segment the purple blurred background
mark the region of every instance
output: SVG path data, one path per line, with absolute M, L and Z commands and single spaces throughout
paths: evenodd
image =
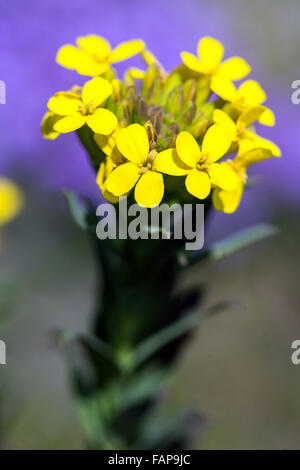
M 254 191 L 250 191 L 244 203 L 250 212 L 267 209 L 271 200 L 283 199 L 283 203 L 298 203 L 299 195 L 298 176 L 300 172 L 299 142 L 297 132 L 299 109 L 291 103 L 291 82 L 297 78 L 297 40 L 298 36 L 297 15 L 286 16 L 287 4 L 280 5 L 279 1 L 207 1 L 152 0 L 151 2 L 110 0 L 87 0 L 16 1 L 0 0 L 0 78 L 7 84 L 7 105 L 0 107 L 1 136 L 0 145 L 0 172 L 16 177 L 20 175 L 47 189 L 55 187 L 75 188 L 86 194 L 98 195 L 93 174 L 75 135 L 66 135 L 53 142 L 43 140 L 40 134 L 40 123 L 48 98 L 56 91 L 67 88 L 76 83 L 81 84 L 86 78 L 58 66 L 54 59 L 58 48 L 65 43 L 73 43 L 77 36 L 92 33 L 103 35 L 114 45 L 130 38 L 143 38 L 167 69 L 174 67 L 180 60 L 179 54 L 181 50 L 195 51 L 198 39 L 207 34 L 222 40 L 226 48 L 226 56 L 240 55 L 246 58 L 253 67 L 252 78 L 260 80 L 268 95 L 268 103 L 276 112 L 277 124 L 274 129 L 260 127 L 263 135 L 274 140 L 281 147 L 284 159 L 267 161 L 251 171 L 253 175 L 262 174 L 265 182 Z M 290 1 L 294 6 L 299 11 L 296 2 Z

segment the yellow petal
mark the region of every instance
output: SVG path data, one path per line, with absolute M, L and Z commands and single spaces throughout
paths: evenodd
M 164 194 L 164 183 L 162 174 L 152 171 L 148 171 L 142 175 L 135 188 L 135 199 L 137 203 L 141 206 L 149 208 L 160 204 Z
M 5 178 L 0 178 L 0 226 L 10 221 L 17 216 L 22 207 L 23 203 L 23 197 L 21 192 L 16 185 L 9 180 Z
M 78 66 L 78 63 L 86 58 L 84 53 L 74 46 L 70 44 L 69 44 L 62 46 L 58 51 L 56 56 L 56 60 L 58 64 L 69 69 L 76 70 Z
M 79 108 L 80 102 L 80 97 L 76 98 L 74 94 L 75 93 L 59 92 L 54 95 L 54 96 L 50 98 L 47 105 L 50 111 L 58 115 L 63 116 L 69 116 L 77 112 Z
M 54 130 L 54 125 L 61 117 L 51 112 L 47 112 L 44 116 L 41 123 L 41 131 L 44 138 L 52 140 L 56 139 L 59 135 L 59 133 Z
M 247 104 L 253 106 L 257 106 L 263 103 L 266 99 L 266 94 L 258 82 L 254 80 L 247 80 L 241 84 L 237 92 L 237 100 L 243 100 Z
M 272 152 L 272 156 L 276 157 L 280 157 L 281 155 L 281 151 L 279 147 L 274 143 L 271 141 L 267 139 L 261 138 L 261 137 L 256 135 L 255 140 L 255 141 L 257 147 L 261 147 L 265 149 L 269 150 Z
M 67 68 L 72 70 L 76 70 L 80 75 L 94 76 L 102 74 L 109 67 L 109 63 L 101 63 L 97 62 L 94 58 L 85 53 L 83 50 L 79 49 L 72 45 L 65 45 L 59 49 L 56 58 L 57 63 Z
M 116 128 L 118 124 L 117 118 L 112 111 L 103 108 L 99 108 L 91 115 L 87 115 L 86 121 L 89 127 L 96 133 L 107 135 L 111 134 Z
M 140 69 L 135 67 L 131 67 L 128 71 L 128 72 L 132 78 L 137 79 L 144 79 L 145 75 L 146 72 Z
M 179 133 L 176 140 L 176 150 L 178 155 L 185 165 L 190 166 L 188 167 L 194 168 L 201 157 L 201 152 L 198 144 L 194 138 L 189 132 L 184 131 Z
M 251 68 L 249 64 L 243 59 L 239 57 L 231 57 L 222 63 L 219 68 L 218 73 L 219 73 L 225 76 L 230 80 L 239 80 L 243 78 L 249 74 L 251 70 Z
M 108 156 L 110 156 L 116 144 L 114 135 L 117 130 L 117 129 L 110 135 L 104 135 L 95 133 L 94 135 L 94 139 L 104 153 Z
M 168 149 L 161 152 L 157 155 L 154 161 L 153 168 L 154 169 L 163 173 L 170 175 L 176 176 L 180 176 L 188 174 L 191 168 L 185 165 L 179 157 L 176 151 L 173 147 L 172 149 Z
M 212 201 L 215 209 L 222 212 L 227 213 L 233 213 L 238 207 L 240 203 L 243 192 L 244 187 L 242 181 L 240 181 L 238 187 L 233 191 L 227 191 L 220 189 L 216 188 L 213 192 Z
M 204 172 L 194 169 L 187 175 L 185 182 L 186 187 L 188 192 L 194 196 L 200 199 L 205 199 L 209 195 L 211 188 L 211 184 L 209 176 Z
M 77 38 L 76 42 L 79 47 L 85 52 L 92 56 L 97 57 L 98 61 L 104 60 L 107 58 L 110 52 L 110 46 L 108 42 L 103 38 L 99 36 L 95 35 L 88 35 L 86 36 L 82 36 Z
M 89 57 L 88 56 L 86 60 L 84 63 L 80 63 L 77 68 L 77 72 L 81 75 L 84 75 L 94 77 L 104 74 L 109 68 L 109 63 L 107 62 L 103 62 L 99 63 L 97 62 L 93 59 Z
M 54 128 L 55 131 L 61 133 L 66 133 L 74 131 L 78 129 L 84 125 L 86 121 L 86 117 L 79 113 L 75 113 L 75 114 L 61 118 L 60 120 L 55 123 Z
M 107 190 L 105 186 L 104 187 L 102 191 L 102 195 L 105 200 L 113 204 L 115 204 L 119 202 L 119 197 L 115 196 Z
M 274 126 L 275 124 L 275 116 L 272 110 L 268 108 L 266 108 L 264 112 L 261 115 L 258 120 L 258 122 L 264 125 L 269 126 Z
M 99 169 L 97 175 L 96 182 L 102 191 L 104 183 L 106 177 L 105 172 L 106 174 L 106 166 L 105 162 L 102 162 L 99 167 Z
M 110 174 L 114 168 L 114 164 L 111 160 L 110 158 L 106 158 L 106 160 L 102 162 L 101 161 L 97 175 L 96 182 L 99 186 L 102 191 L 103 189 L 107 179 Z
M 113 163 L 110 159 L 106 159 L 106 162 L 102 162 L 100 165 L 98 172 L 96 181 L 102 192 L 102 196 L 109 202 L 113 203 L 114 204 L 118 202 L 119 198 L 110 193 L 106 188 L 106 180 L 108 176 L 113 168 Z
M 230 136 L 231 140 L 233 141 L 236 139 L 237 135 L 237 131 L 235 122 L 233 121 L 229 115 L 222 110 L 218 109 L 217 109 L 213 111 L 213 121 L 217 124 L 221 125 L 227 131 Z
M 153 65 L 158 63 L 158 61 L 154 54 L 150 51 L 149 50 L 145 50 L 142 52 L 142 56 L 145 62 L 148 66 Z
M 121 196 L 129 192 L 134 186 L 140 177 L 139 170 L 138 166 L 134 164 L 129 162 L 121 165 L 111 172 L 107 179 L 106 184 L 106 189 L 111 193 L 116 196 Z
M 225 154 L 229 148 L 231 144 L 231 140 L 230 136 L 226 130 L 222 126 L 215 124 L 208 129 L 204 137 L 202 145 L 202 151 L 204 154 L 208 154 L 208 162 L 214 162 L 221 158 Z
M 212 91 L 222 98 L 227 101 L 234 101 L 236 98 L 236 93 L 237 93 L 235 85 L 225 76 L 221 74 L 217 74 L 212 77 L 210 85 Z
M 185 65 L 190 69 L 196 72 L 202 72 L 202 67 L 201 67 L 199 59 L 194 55 L 190 53 L 186 52 L 182 52 L 181 55 L 182 60 Z
M 95 141 L 104 153 L 108 156 L 110 156 L 112 152 L 113 148 L 112 144 L 111 146 L 110 136 L 108 136 L 100 134 L 95 133 L 94 135 L 94 139 Z
M 111 53 L 110 58 L 110 62 L 119 62 L 127 59 L 133 56 L 142 52 L 145 48 L 145 43 L 141 40 L 131 40 L 126 42 L 125 42 L 118 45 Z
M 245 128 L 248 127 L 254 122 L 259 120 L 266 109 L 264 106 L 254 106 L 256 107 L 251 107 L 247 109 L 241 114 L 237 120 L 237 125 L 240 125 Z
M 255 148 L 257 149 L 252 149 L 243 154 L 239 155 L 236 156 L 234 160 L 236 166 L 240 168 L 245 169 L 249 166 L 253 164 L 267 159 L 271 157 L 273 152 L 269 149 L 263 148 Z
M 121 129 L 116 138 L 116 143 L 119 150 L 122 155 L 128 160 L 134 163 L 144 163 L 148 157 L 149 151 L 149 141 L 147 133 L 143 126 L 139 124 L 132 124 L 125 128 Z
M 242 155 L 250 150 L 255 149 L 261 148 L 266 149 L 271 151 L 273 156 L 277 157 L 281 157 L 281 151 L 279 147 L 271 141 L 263 138 L 250 131 L 245 132 L 247 133 L 243 133 L 243 137 L 239 143 L 239 148 L 238 155 Z
M 82 100 L 85 105 L 92 103 L 94 107 L 98 106 L 106 100 L 112 93 L 113 89 L 111 83 L 107 80 L 106 80 L 101 77 L 95 77 L 84 84 L 82 91 Z
M 112 161 L 117 164 L 122 163 L 124 163 L 124 159 L 120 153 L 116 145 L 116 137 L 120 130 L 119 126 L 109 135 L 104 135 L 95 133 L 94 135 L 94 139 L 104 153 L 108 156 L 109 156 Z
M 203 73 L 212 73 L 217 68 L 221 61 L 223 56 L 224 50 L 223 45 L 217 40 L 210 37 L 205 37 L 199 41 L 198 46 L 198 54 L 201 62 L 201 66 Z
M 238 175 L 231 165 L 225 162 L 220 163 L 213 163 L 210 167 L 208 171 L 211 181 L 211 183 L 223 189 L 228 191 L 232 191 L 236 188 L 238 184 L 240 179 Z

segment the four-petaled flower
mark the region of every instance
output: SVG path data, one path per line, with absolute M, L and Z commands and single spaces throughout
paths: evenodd
M 77 38 L 76 42 L 77 46 L 69 44 L 62 46 L 57 53 L 56 60 L 60 65 L 72 70 L 76 70 L 79 74 L 89 76 L 98 76 L 103 74 L 109 69 L 111 64 L 122 61 L 142 52 L 145 48 L 145 43 L 141 40 L 132 40 L 119 44 L 115 49 L 111 50 L 111 47 L 108 41 L 101 37 L 96 35 L 89 35 Z
M 243 78 L 249 74 L 251 69 L 248 63 L 243 59 L 239 57 L 232 57 L 222 62 L 224 51 L 223 45 L 215 39 L 209 37 L 205 37 L 198 42 L 198 57 L 188 52 L 182 52 L 181 56 L 184 63 L 187 67 L 195 72 L 201 73 L 210 77 L 210 86 L 211 90 L 225 100 L 232 101 L 236 98 L 237 91 L 235 86 L 232 82 Z
M 112 94 L 112 86 L 110 82 L 100 77 L 96 77 L 85 83 L 80 94 L 76 92 L 58 92 L 48 101 L 48 107 L 50 111 L 61 117 L 61 119 L 58 119 L 53 126 L 54 131 L 61 133 L 66 133 L 74 131 L 86 124 L 96 133 L 107 135 L 112 133 L 119 123 L 114 113 L 107 109 L 99 106 Z
M 163 175 L 158 172 L 159 164 L 168 150 L 163 151 L 159 153 L 154 149 L 150 149 L 148 134 L 144 127 L 139 124 L 133 124 L 120 130 L 116 137 L 116 144 L 120 153 L 126 158 L 127 162 L 119 166 L 109 174 L 106 184 L 106 189 L 115 196 L 121 196 L 127 194 L 135 185 L 135 190 L 134 194 L 136 202 L 140 205 L 149 208 L 160 204 L 164 194 L 164 184 Z
M 201 147 L 190 133 L 185 131 L 178 134 L 176 141 L 176 149 L 166 152 L 163 159 L 158 166 L 158 169 L 169 175 L 187 175 L 185 182 L 187 191 L 194 196 L 200 199 L 204 199 L 210 194 L 212 184 L 227 190 L 233 190 L 238 183 L 236 174 L 228 167 L 216 162 L 227 152 L 231 144 L 231 140 L 228 134 L 224 128 L 218 125 L 212 125 L 207 131 L 204 137 Z
M 234 100 L 232 103 L 236 108 L 243 112 L 248 109 L 254 107 L 261 105 L 266 101 L 267 97 L 265 92 L 258 82 L 254 80 L 246 80 L 240 85 L 238 89 Z M 272 110 L 265 106 L 264 107 L 265 109 L 258 119 L 261 124 L 268 126 L 275 126 L 275 116 Z

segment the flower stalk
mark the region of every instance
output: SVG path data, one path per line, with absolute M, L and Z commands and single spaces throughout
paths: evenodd
M 258 82 L 247 79 L 238 88 L 234 82 L 245 78 L 251 71 L 249 64 L 238 56 L 223 61 L 224 46 L 213 38 L 203 38 L 199 43 L 197 56 L 186 52 L 181 55 L 183 62 L 168 74 L 141 40 L 128 41 L 112 50 L 107 41 L 96 35 L 77 38 L 76 46 L 68 45 L 62 47 L 56 56 L 59 64 L 91 78 L 81 86 L 57 93 L 48 101 L 48 110 L 42 121 L 42 134 L 52 140 L 67 132 L 76 132 L 95 171 L 95 176 L 104 199 L 115 206 L 116 212 L 120 211 L 119 198 L 126 196 L 130 204 L 135 202 L 148 211 L 162 204 L 203 204 L 206 218 L 215 210 L 230 213 L 237 210 L 247 184 L 247 172 L 250 165 L 271 157 L 280 157 L 280 151 L 275 144 L 256 134 L 255 124 L 275 125 L 274 113 L 264 105 L 266 95 Z M 182 347 L 206 312 L 203 306 L 205 288 L 204 281 L 196 288 L 178 290 L 181 276 L 190 266 L 208 261 L 217 261 L 273 234 L 273 229 L 265 225 L 234 236 L 229 240 L 216 243 L 192 255 L 185 250 L 186 237 L 176 238 L 173 226 L 168 239 L 119 238 L 99 240 L 96 235 L 97 219 L 95 208 L 77 195 L 64 192 L 74 220 L 90 237 L 97 269 L 95 312 L 88 333 L 59 332 L 58 339 L 66 352 L 71 375 L 75 402 L 90 447 L 98 449 L 183 449 L 190 445 L 196 414 L 186 409 L 175 411 L 166 409 L 167 399 L 162 391 Z M 121 81 L 111 64 L 140 54 L 145 63 L 145 70 L 129 67 Z M 225 308 L 227 303 L 208 310 L 213 313 Z M 159 225 L 156 229 L 162 233 L 164 228 Z M 149 233 L 154 227 L 146 226 Z

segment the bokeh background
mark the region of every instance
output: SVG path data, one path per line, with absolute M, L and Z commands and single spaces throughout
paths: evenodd
M 64 43 L 71 42 L 79 35 L 94 33 L 107 37 L 113 45 L 130 38 L 142 38 L 168 70 L 178 63 L 180 50 L 195 51 L 198 39 L 207 34 L 224 42 L 227 56 L 242 55 L 253 67 L 252 77 L 260 81 L 268 92 L 268 105 L 276 111 L 277 123 L 274 129 L 264 128 L 264 135 L 274 140 L 282 148 L 283 158 L 265 162 L 252 170 L 252 175 L 260 177 L 261 183 L 247 193 L 239 210 L 232 216 L 215 214 L 206 238 L 218 238 L 240 228 L 258 222 L 272 222 L 281 229 L 277 237 L 232 258 L 199 272 L 193 269 L 185 281 L 190 284 L 206 280 L 209 287 L 206 305 L 225 299 L 238 299 L 243 308 L 205 320 L 183 353 L 169 386 L 175 402 L 191 402 L 206 418 L 206 427 L 192 448 L 207 449 L 300 449 L 300 366 L 291 365 L 291 341 L 300 338 L 299 280 L 300 196 L 300 156 L 299 125 L 300 107 L 291 103 L 291 83 L 300 77 L 300 31 L 299 27 L 300 5 L 297 0 L 185 0 L 154 0 L 147 2 L 136 0 L 43 0 L 0 0 L 0 77 L 7 85 L 7 105 L 0 105 L 0 174 L 11 177 L 21 185 L 26 196 L 26 206 L 20 218 L 2 231 L 0 251 L 0 338 L 6 340 L 8 348 L 8 365 L 0 368 L 0 449 L 79 449 L 84 447 L 82 432 L 70 400 L 67 376 L 62 356 L 52 344 L 50 332 L 53 327 L 81 329 L 86 327 L 92 306 L 95 267 L 86 238 L 72 223 L 60 192 L 61 188 L 75 189 L 97 201 L 100 197 L 93 173 L 75 135 L 68 135 L 53 142 L 43 140 L 40 134 L 40 123 L 48 98 L 56 91 L 83 82 L 84 78 L 59 67 L 54 60 L 57 49 Z

